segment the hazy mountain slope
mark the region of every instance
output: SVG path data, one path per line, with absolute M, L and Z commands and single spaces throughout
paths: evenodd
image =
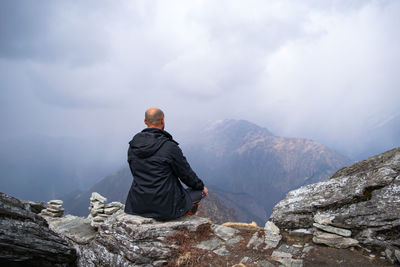
M 37 135 L 28 135 L 4 139 L 0 139 L 0 187 L 3 192 L 13 195 L 22 199 L 29 199 L 41 201 L 57 198 L 66 193 L 87 187 L 91 185 L 101 177 L 109 173 L 118 166 L 120 161 L 113 149 L 114 145 L 111 141 L 103 142 L 96 140 L 85 142 L 84 139 L 65 137 L 56 137 Z M 104 156 L 107 150 L 107 156 Z
M 246 121 L 227 120 L 216 123 L 198 135 L 197 142 L 184 148 L 193 167 L 207 184 L 213 185 L 226 191 L 234 193 L 245 193 L 254 197 L 262 204 L 269 215 L 273 206 L 282 199 L 287 191 L 303 185 L 326 179 L 338 169 L 351 163 L 349 159 L 312 140 L 297 138 L 287 138 L 274 136 L 266 129 Z
M 393 116 L 387 120 L 377 125 L 366 133 L 366 137 L 360 145 L 360 149 L 355 152 L 357 152 L 353 157 L 358 160 L 361 160 L 387 150 L 395 148 L 400 146 L 400 114 L 398 114 Z

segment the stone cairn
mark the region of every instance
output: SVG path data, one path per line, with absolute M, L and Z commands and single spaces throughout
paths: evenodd
M 42 210 L 40 214 L 43 215 L 53 217 L 62 217 L 64 214 L 64 208 L 62 208 L 63 201 L 61 200 L 50 200 L 47 204 L 46 208 Z
M 118 202 L 113 202 L 106 204 L 104 203 L 108 200 L 97 192 L 93 192 L 90 198 L 90 204 L 89 209 L 90 213 L 88 217 L 91 221 L 91 226 L 97 229 L 99 225 L 103 224 L 106 220 L 107 218 L 123 208 L 124 206 L 122 203 Z

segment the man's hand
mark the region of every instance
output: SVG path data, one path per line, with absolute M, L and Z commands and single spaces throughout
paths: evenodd
M 208 189 L 204 186 L 204 189 L 202 191 L 203 195 L 202 193 L 202 198 L 205 198 L 206 197 L 208 193 Z

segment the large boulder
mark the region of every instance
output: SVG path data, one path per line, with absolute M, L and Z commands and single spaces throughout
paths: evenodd
M 285 199 L 279 202 L 274 208 L 270 219 L 280 228 L 288 229 L 312 228 L 314 221 L 314 217 L 324 217 L 330 219 L 330 225 L 351 230 L 353 238 L 357 239 L 360 243 L 385 247 L 400 247 L 400 148 L 397 148 L 342 169 L 335 173 L 329 180 L 301 187 L 288 193 Z
M 68 243 L 57 234 L 49 229 L 47 222 L 40 216 L 33 211 L 41 212 L 44 206 L 34 202 L 23 202 L 6 194 L 0 192 L 0 265 L 5 266 L 75 266 L 77 256 L 74 248 L 68 245 Z
M 78 255 L 78 266 L 131 266 L 151 264 L 160 264 L 167 261 L 174 249 L 174 245 L 168 241 L 168 237 L 178 233 L 180 231 L 187 231 L 192 232 L 197 230 L 201 226 L 210 227 L 210 222 L 206 219 L 194 216 L 190 216 L 167 222 L 162 222 L 147 218 L 126 214 L 121 210 L 119 210 L 97 226 L 92 228 L 90 218 L 77 217 L 69 215 L 59 218 L 46 217 L 50 225 L 51 229 L 58 233 L 71 243 L 76 248 Z

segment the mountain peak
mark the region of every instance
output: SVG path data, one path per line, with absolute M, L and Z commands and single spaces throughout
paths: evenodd
M 273 134 L 266 128 L 261 127 L 256 124 L 253 123 L 246 120 L 224 119 L 226 120 L 220 120 L 216 121 L 209 126 L 205 131 L 208 132 L 214 132 L 219 134 L 222 133 L 235 132 L 236 135 L 244 136 L 249 133 L 253 133 L 257 132 L 265 134 L 263 135 L 273 136 Z

